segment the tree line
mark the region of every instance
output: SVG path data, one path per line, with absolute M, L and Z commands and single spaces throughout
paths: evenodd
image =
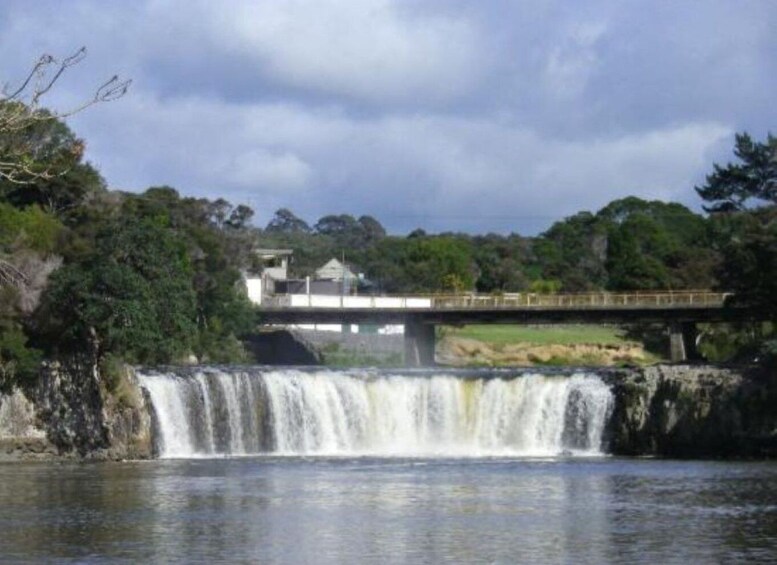
M 259 271 L 255 249 L 281 247 L 294 249 L 293 276 L 305 277 L 332 257 L 343 257 L 369 280 L 371 293 L 479 292 L 483 293 L 718 288 L 734 291 L 738 301 L 777 313 L 777 141 L 771 134 L 762 143 L 743 133 L 735 138 L 735 162 L 714 166 L 704 185 L 695 188 L 707 211 L 700 215 L 681 205 L 629 197 L 612 202 L 597 212 L 581 212 L 557 222 L 539 236 L 452 233 L 428 234 L 419 228 L 405 236 L 390 235 L 374 216 L 326 215 L 311 225 L 288 209 L 279 209 L 264 228 L 252 225 L 253 209 L 222 200 L 186 197 L 169 186 L 150 187 L 140 194 L 110 190 L 98 170 L 84 159 L 84 145 L 60 115 L 40 106 L 40 99 L 72 61 L 42 60 L 33 73 L 53 72 L 53 81 L 28 79 L 19 89 L 0 98 L 0 388 L 34 380 L 41 359 L 86 353 L 100 360 L 120 359 L 141 365 L 193 361 L 217 363 L 249 360 L 241 340 L 255 329 L 256 313 L 242 286 L 242 273 Z M 99 87 L 94 101 L 107 101 L 126 92 L 127 82 L 114 79 Z M 769 326 L 759 328 L 759 346 L 768 353 L 777 351 Z
M 716 284 L 716 271 L 722 258 L 716 248 L 716 232 L 711 220 L 693 212 L 682 205 L 629 197 L 613 202 L 595 213 L 583 212 L 557 222 L 541 235 L 534 237 L 495 234 L 475 235 L 460 233 L 428 234 L 419 229 L 406 236 L 390 236 L 376 219 L 366 215 L 357 219 L 349 215 L 325 216 L 311 226 L 287 209 L 279 210 L 265 228 L 257 231 L 257 240 L 265 247 L 286 247 L 294 249 L 295 259 L 292 269 L 295 276 L 307 276 L 329 258 L 343 256 L 371 281 L 378 292 L 480 292 L 485 293 L 611 290 L 661 290 L 710 288 Z

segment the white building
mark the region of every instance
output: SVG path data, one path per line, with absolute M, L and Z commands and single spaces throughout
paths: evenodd
M 261 264 L 261 273 L 245 273 L 245 280 L 246 288 L 249 299 L 256 304 L 261 304 L 265 296 L 274 293 L 275 289 L 275 283 L 278 281 L 284 281 L 288 279 L 288 268 L 293 252 L 291 249 L 257 249 L 255 252 Z
M 431 308 L 431 298 L 413 297 L 362 296 L 351 295 L 347 290 L 351 284 L 355 285 L 361 278 L 352 272 L 346 265 L 334 258 L 315 271 L 316 277 L 313 281 L 308 277 L 305 281 L 288 280 L 288 266 L 292 254 L 292 250 L 278 249 L 261 249 L 256 252 L 262 260 L 263 270 L 258 276 L 246 275 L 245 282 L 249 299 L 256 304 L 260 305 L 273 297 L 288 308 L 391 308 L 395 309 L 412 308 Z M 293 327 L 310 330 L 361 333 L 400 334 L 404 332 L 404 325 L 365 326 L 361 327 L 357 324 L 301 324 Z M 276 294 L 276 282 L 285 284 L 277 284 L 279 288 Z

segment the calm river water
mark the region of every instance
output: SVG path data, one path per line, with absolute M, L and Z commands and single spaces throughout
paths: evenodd
M 518 562 L 587 563 L 688 563 L 777 560 L 777 464 L 660 461 L 610 458 L 504 459 L 323 459 L 253 457 L 249 458 L 82 464 L 0 464 L 0 561 L 116 562 L 407 563 L 514 563 Z

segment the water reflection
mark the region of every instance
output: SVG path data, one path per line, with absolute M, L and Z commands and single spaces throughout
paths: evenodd
M 697 560 L 705 562 L 720 561 L 723 555 L 727 561 L 777 559 L 777 500 L 774 465 L 769 463 L 738 464 L 734 463 L 662 462 L 630 474 L 618 474 L 611 477 L 614 497 L 610 504 L 611 522 L 617 526 L 615 544 L 619 550 L 618 557 L 633 560 L 648 553 L 661 561 L 674 561 L 677 555 L 691 554 Z
M 95 561 L 120 559 L 165 562 L 261 561 L 265 563 L 418 562 L 629 562 L 766 560 L 777 556 L 777 465 L 766 463 L 702 463 L 605 459 L 501 460 L 259 459 L 254 458 L 110 464 L 0 464 L 0 542 L 4 560 L 56 560 Z

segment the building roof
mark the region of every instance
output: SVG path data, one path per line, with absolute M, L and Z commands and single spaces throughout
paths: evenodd
M 329 280 L 356 279 L 357 275 L 352 272 L 348 265 L 344 264 L 335 258 L 332 258 L 315 272 L 317 278 Z

